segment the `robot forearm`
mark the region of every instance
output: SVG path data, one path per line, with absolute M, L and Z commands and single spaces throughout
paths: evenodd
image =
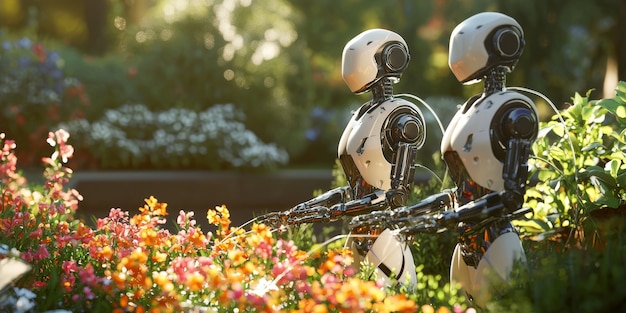
M 455 202 L 455 189 L 447 189 L 440 193 L 432 195 L 413 205 L 401 207 L 389 210 L 379 211 L 374 211 L 370 213 L 354 217 L 351 221 L 349 227 L 351 231 L 362 232 L 374 228 L 402 228 L 411 226 L 417 223 L 425 216 L 431 216 L 435 213 L 452 208 Z
M 502 200 L 506 208 L 508 213 L 512 212 L 520 208 L 523 204 L 527 178 L 528 174 L 528 167 L 527 163 L 530 152 L 531 141 L 524 139 L 516 138 L 510 140 L 507 151 L 503 170 L 504 190 L 502 194 Z
M 350 200 L 350 187 L 346 186 L 330 190 L 312 199 L 297 205 L 288 210 L 280 212 L 271 212 L 257 218 L 257 222 L 264 223 L 277 228 L 286 225 L 309 223 L 305 218 L 314 220 L 310 222 L 316 222 L 318 217 L 323 219 L 323 216 L 327 215 L 328 207 Z
M 332 195 L 327 195 L 330 191 L 316 198 L 296 206 L 289 210 L 281 212 L 272 212 L 264 215 L 259 218 L 259 222 L 264 222 L 275 228 L 282 226 L 303 224 L 308 223 L 326 223 L 335 221 L 344 216 L 353 216 L 366 213 L 374 210 L 383 208 L 388 205 L 386 200 L 385 193 L 381 190 L 376 191 L 359 199 L 345 202 L 334 203 L 334 200 L 347 198 L 341 198 L 340 194 L 348 191 L 347 187 L 343 187 L 332 190 Z M 330 205 L 332 199 L 334 205 Z
M 345 202 L 350 200 L 350 187 L 345 186 L 343 187 L 339 187 L 328 191 L 314 198 L 296 206 L 291 210 L 296 210 L 296 208 L 310 208 L 320 206 L 329 207 L 336 204 Z
M 395 161 L 392 165 L 391 170 L 391 188 L 387 193 L 388 202 L 391 208 L 401 207 L 405 205 L 412 185 L 415 171 L 415 166 L 414 162 L 417 151 L 417 147 L 406 143 L 401 143 L 395 153 Z
M 479 225 L 493 221 L 495 219 L 517 219 L 532 211 L 532 209 L 526 208 L 518 208 L 514 210 L 509 210 L 506 206 L 504 198 L 507 193 L 505 190 L 504 192 L 494 192 L 486 195 L 476 200 L 469 202 L 455 210 L 447 211 L 442 214 L 437 218 L 437 222 L 441 227 L 450 228 L 457 225 L 462 222 L 467 223 L 474 223 Z

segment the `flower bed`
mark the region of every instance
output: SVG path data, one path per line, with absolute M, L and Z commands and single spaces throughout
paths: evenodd
M 177 231 L 172 232 L 163 227 L 168 217 L 167 205 L 152 197 L 145 199 L 145 204 L 135 216 L 119 209 L 111 209 L 107 217 L 99 219 L 94 229 L 75 217 L 76 207 L 82 198 L 78 191 L 65 187 L 73 171 L 64 165 L 73 153 L 73 147 L 67 143 L 69 133 L 60 130 L 50 134 L 47 141 L 55 149 L 50 158 L 43 158 L 45 182 L 41 185 L 29 185 L 17 169 L 17 159 L 14 153 L 15 143 L 1 135 L 0 173 L 2 198 L 2 209 L 0 213 L 0 259 L 22 259 L 32 268 L 2 295 L 0 304 L 14 312 L 44 312 L 50 310 L 66 310 L 72 312 L 225 312 L 242 311 L 265 312 L 350 312 L 361 311 L 384 312 L 435 312 L 432 304 L 419 303 L 401 288 L 388 288 L 355 270 L 351 253 L 336 242 L 318 245 L 305 251 L 293 240 L 261 224 L 252 225 L 250 230 L 232 227 L 228 209 L 223 205 L 210 210 L 205 214 L 209 222 L 217 227 L 215 233 L 202 231 L 196 224 L 194 212 L 179 211 L 176 215 Z M 451 305 L 455 312 L 464 311 L 462 305 Z M 452 312 L 447 306 L 439 306 L 438 312 Z

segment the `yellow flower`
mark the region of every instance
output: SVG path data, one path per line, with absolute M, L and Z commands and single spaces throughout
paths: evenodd
M 168 254 L 167 253 L 159 252 L 158 251 L 152 256 L 152 260 L 156 262 L 163 262 L 167 260 Z
M 220 213 L 220 214 L 224 219 L 228 219 L 230 218 L 230 214 L 229 211 L 225 205 L 220 205 L 222 206 L 216 206 L 216 211 Z
M 220 220 L 218 215 L 216 211 L 214 210 L 208 210 L 207 215 L 207 219 L 210 224 L 214 225 L 218 225 Z
M 228 252 L 228 258 L 233 261 L 233 266 L 237 266 L 244 263 L 248 258 L 246 254 L 241 250 L 237 249 Z
M 142 228 L 140 231 L 140 237 L 143 241 L 143 245 L 144 244 L 148 246 L 154 246 L 158 244 L 157 232 L 152 228 Z
M 140 212 L 144 214 L 150 214 L 160 216 L 166 216 L 167 214 L 166 210 L 167 206 L 167 203 L 159 203 L 157 199 L 152 196 L 150 196 L 150 198 L 144 200 L 146 204 L 141 208 L 139 208 Z

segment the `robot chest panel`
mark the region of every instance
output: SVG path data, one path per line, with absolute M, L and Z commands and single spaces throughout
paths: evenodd
M 492 121 L 496 113 L 500 107 L 499 103 L 486 99 L 479 103 L 475 103 L 470 108 L 458 112 L 447 131 L 447 147 L 442 147 L 444 151 L 451 151 L 456 152 L 467 172 L 473 181 L 486 188 L 493 190 L 498 190 L 502 188 L 502 173 L 503 165 L 501 161 L 494 155 L 491 138 L 492 134 Z
M 389 122 L 391 116 L 398 110 L 404 107 L 404 101 L 387 101 L 372 108 L 364 112 L 359 112 L 354 115 L 345 130 L 340 140 L 338 151 L 339 156 L 346 155 L 350 158 L 360 176 L 370 185 L 383 190 L 387 190 L 390 186 L 389 178 L 391 171 L 391 161 L 386 158 L 383 147 L 384 135 L 385 128 Z
M 380 154 L 382 157 L 382 139 L 383 129 L 389 115 L 394 109 L 391 105 L 384 103 L 375 108 L 370 110 L 359 116 L 354 116 L 351 122 L 351 127 L 346 135 L 346 140 L 344 148 L 346 154 L 363 159 L 367 159 L 371 162 L 377 159 L 376 155 Z
M 479 148 L 484 149 L 490 147 L 490 141 L 491 123 L 498 108 L 498 106 L 490 102 L 476 106 L 473 106 L 463 113 L 461 110 L 458 114 L 458 120 L 451 132 L 451 145 L 454 150 L 458 152 L 468 152 Z

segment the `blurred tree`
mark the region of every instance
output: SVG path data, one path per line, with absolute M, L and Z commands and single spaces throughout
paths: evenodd
M 164 110 L 177 105 L 200 111 L 217 104 L 233 103 L 246 113 L 248 127 L 266 141 L 276 142 L 295 155 L 303 148 L 302 134 L 306 125 L 306 103 L 301 102 L 290 89 L 290 84 L 297 79 L 294 69 L 304 58 L 295 42 L 298 35 L 291 22 L 298 17 L 283 0 L 271 0 L 252 4 L 245 1 L 214 1 L 210 6 L 203 1 L 189 1 L 186 5 L 164 0 L 148 11 L 141 23 L 120 28 L 121 41 L 120 48 L 126 60 L 132 67 L 131 82 L 140 97 L 136 101 L 147 105 L 154 110 Z
M 589 1 L 581 0 L 559 1 L 506 1 L 502 0 L 497 2 L 499 10 L 516 18 L 525 30 L 526 48 L 511 80 L 517 85 L 527 86 L 545 93 L 558 105 L 569 101 L 572 94 L 576 92 L 584 93 L 590 89 L 595 89 L 594 97 L 601 97 L 607 72 L 607 62 L 614 61 L 617 65 L 617 76 L 623 80 L 626 76 L 626 54 L 621 33 L 626 25 L 626 2 L 619 0 L 609 0 Z M 617 83 L 617 78 L 613 77 L 614 85 L 608 87 L 611 96 Z
M 87 52 L 94 55 L 101 55 L 105 52 L 107 47 L 106 36 L 107 13 L 108 9 L 107 0 L 87 0 L 85 3 L 85 19 L 88 33 L 87 40 L 88 40 L 87 47 Z
M 18 0 L 4 0 L 0 2 L 0 25 L 8 28 L 13 30 L 18 29 L 25 27 L 27 18 L 27 11 L 22 1 Z

